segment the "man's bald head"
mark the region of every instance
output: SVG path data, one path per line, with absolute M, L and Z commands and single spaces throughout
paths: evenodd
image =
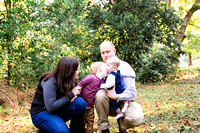
M 100 48 L 101 56 L 104 62 L 106 62 L 107 59 L 111 57 L 114 57 L 116 53 L 116 50 L 113 43 L 109 41 L 105 41 L 100 44 Z

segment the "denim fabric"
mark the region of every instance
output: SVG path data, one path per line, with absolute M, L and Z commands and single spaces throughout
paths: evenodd
M 43 111 L 35 115 L 32 115 L 31 117 L 34 125 L 41 131 L 47 131 L 53 133 L 81 133 L 83 121 L 83 117 L 85 113 L 86 108 L 86 104 L 84 100 L 80 97 L 78 97 L 74 99 L 74 101 L 67 105 L 66 106 L 66 107 L 59 111 L 54 114 L 50 113 L 47 111 Z M 71 120 L 70 126 L 70 130 L 68 127 L 65 122 L 69 121 L 67 120 Z

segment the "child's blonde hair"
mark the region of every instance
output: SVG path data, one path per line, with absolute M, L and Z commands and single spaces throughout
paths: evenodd
M 93 62 L 90 66 L 90 70 L 92 74 L 96 74 L 99 68 L 101 68 L 102 65 L 106 65 L 105 64 L 104 62 Z
M 108 58 L 106 62 L 108 62 L 118 67 L 119 67 L 120 63 L 120 59 L 118 57 L 114 56 L 115 57 L 110 57 L 109 60 Z

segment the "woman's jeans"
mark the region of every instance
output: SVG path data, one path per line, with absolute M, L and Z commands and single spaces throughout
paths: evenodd
M 31 116 L 32 118 L 33 123 L 40 131 L 56 133 L 56 132 L 59 133 L 81 133 L 83 121 L 83 117 L 85 113 L 86 109 L 86 104 L 84 100 L 82 98 L 78 97 L 74 99 L 74 101 L 67 105 L 66 108 L 62 108 L 62 110 L 58 112 L 56 112 L 56 114 L 49 113 L 48 111 L 43 111 L 37 114 Z M 71 119 L 70 128 L 70 130 L 68 127 L 66 123 L 64 123 Z

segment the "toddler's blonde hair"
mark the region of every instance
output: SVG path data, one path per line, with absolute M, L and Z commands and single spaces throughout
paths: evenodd
M 110 57 L 109 60 L 108 58 L 106 62 L 108 62 L 118 67 L 119 67 L 120 63 L 120 59 L 118 57 L 114 56 L 115 57 Z
M 106 65 L 105 64 L 104 62 L 93 62 L 90 66 L 90 71 L 92 74 L 96 74 L 99 68 L 101 68 L 102 65 Z

